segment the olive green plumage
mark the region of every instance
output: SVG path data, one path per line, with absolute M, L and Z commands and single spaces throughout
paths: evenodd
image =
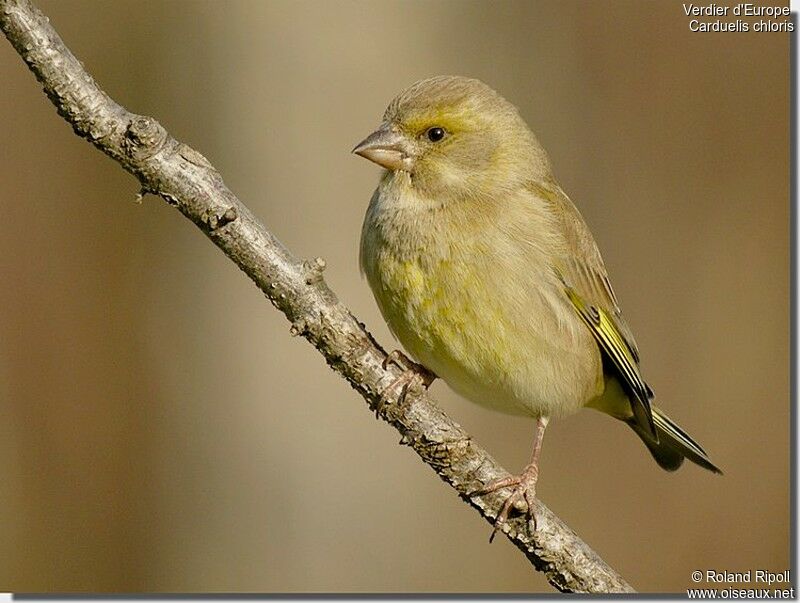
M 478 80 L 445 75 L 415 83 L 391 102 L 379 129 L 354 150 L 386 168 L 367 211 L 362 232 L 360 262 L 383 316 L 408 353 L 469 400 L 503 412 L 546 418 L 567 415 L 589 406 L 628 423 L 641 438 L 662 467 L 675 470 L 685 457 L 712 471 L 719 471 L 691 438 L 650 403 L 654 395 L 640 373 L 638 347 L 622 315 L 596 243 L 579 212 L 555 180 L 547 154 L 512 104 Z

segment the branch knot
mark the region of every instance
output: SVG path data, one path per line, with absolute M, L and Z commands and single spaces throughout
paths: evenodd
M 311 261 L 307 260 L 303 262 L 303 267 L 305 271 L 305 280 L 306 284 L 311 285 L 318 283 L 322 280 L 322 274 L 326 267 L 326 262 L 322 257 L 318 257 Z
M 205 215 L 205 222 L 212 232 L 216 231 L 237 219 L 238 213 L 235 206 L 231 206 L 226 209 L 224 213 L 220 214 L 215 213 L 212 211 Z
M 130 122 L 127 127 L 122 145 L 125 152 L 132 159 L 139 161 L 152 157 L 160 150 L 167 138 L 167 132 L 156 119 L 146 116 L 135 116 Z

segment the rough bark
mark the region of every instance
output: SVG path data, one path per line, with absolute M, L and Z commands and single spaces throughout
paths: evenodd
M 319 258 L 304 262 L 294 257 L 225 185 L 219 173 L 201 153 L 172 138 L 154 118 L 131 113 L 111 99 L 82 67 L 41 12 L 27 0 L 0 0 L 0 28 L 42 85 L 61 116 L 73 126 L 74 132 L 105 152 L 140 181 L 142 193 L 157 194 L 187 217 L 244 272 L 291 322 L 290 334 L 304 336 L 323 356 L 332 369 L 346 379 L 376 413 L 402 434 L 401 443 L 410 446 L 420 458 L 491 524 L 503 501 L 503 491 L 481 496 L 470 494 L 496 479 L 509 474 L 456 423 L 437 406 L 424 391 L 411 390 L 399 405 L 399 388 L 387 389 L 403 371 L 391 363 L 384 369 L 385 352 L 364 327 L 336 297 L 321 277 L 326 263 Z M 534 534 L 523 517 L 512 518 L 502 530 L 556 589 L 567 592 L 634 592 L 630 585 L 542 503 L 536 500 L 534 511 L 538 528 Z

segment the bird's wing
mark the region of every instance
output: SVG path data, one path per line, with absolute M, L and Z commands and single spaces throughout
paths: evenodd
M 595 242 L 579 211 L 556 184 L 535 184 L 535 194 L 549 203 L 565 237 L 568 251 L 556 257 L 556 270 L 565 287 L 565 292 L 576 311 L 595 337 L 602 352 L 608 360 L 629 393 L 633 413 L 638 423 L 656 438 L 656 431 L 650 404 L 653 393 L 642 377 L 639 367 L 639 352 L 632 334 L 622 315 L 608 277 L 602 258 Z

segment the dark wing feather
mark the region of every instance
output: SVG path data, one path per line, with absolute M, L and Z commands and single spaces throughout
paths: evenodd
M 637 422 L 657 439 L 656 430 L 650 403 L 653 393 L 642 377 L 639 367 L 639 352 L 631 331 L 623 318 L 596 243 L 578 210 L 557 185 L 538 185 L 533 185 L 537 195 L 549 203 L 566 239 L 568 250 L 558 261 L 556 269 L 565 286 L 565 291 L 575 310 L 593 334 L 602 352 L 629 393 L 632 410 Z

